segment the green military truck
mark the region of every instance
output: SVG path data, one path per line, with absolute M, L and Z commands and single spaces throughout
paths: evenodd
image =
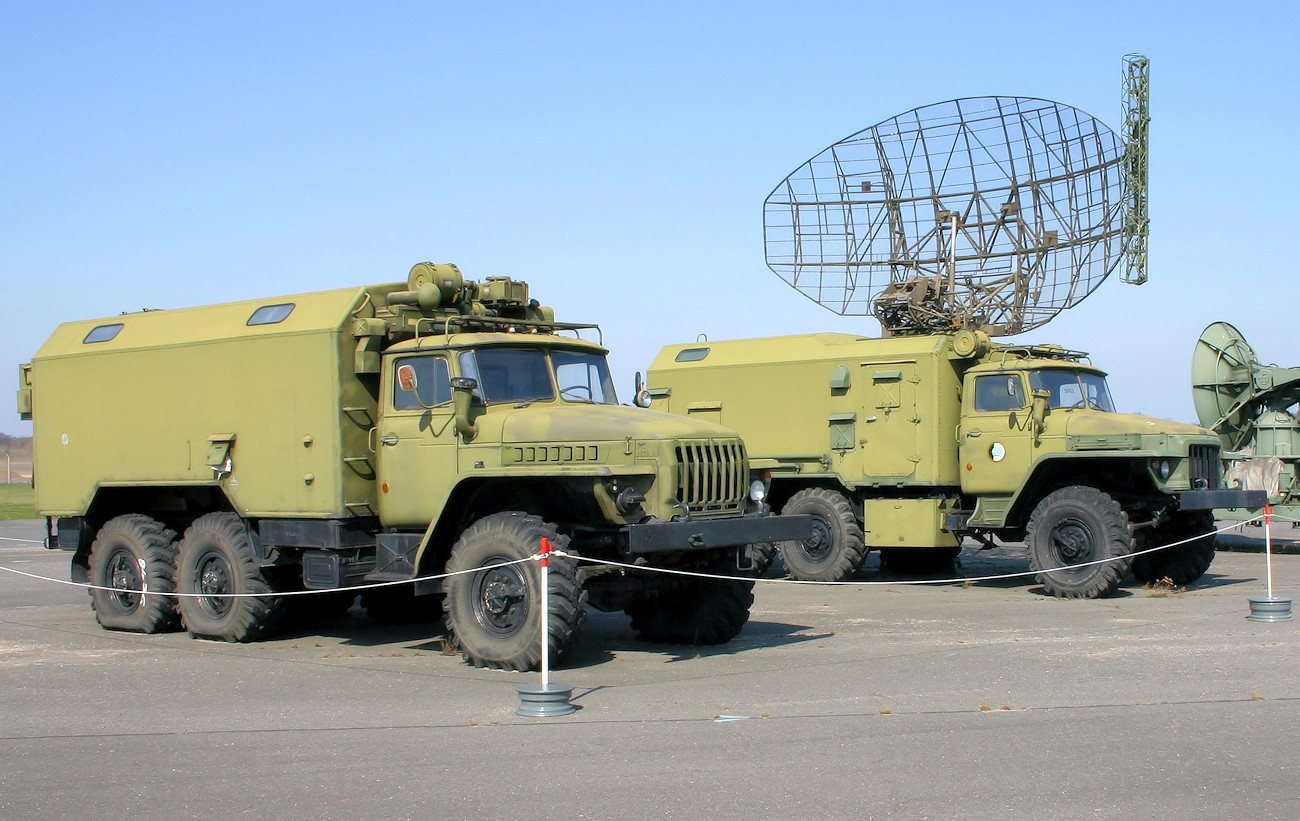
M 814 515 L 814 536 L 778 546 L 788 574 L 797 579 L 842 580 L 858 569 L 870 549 L 879 549 L 883 561 L 908 569 L 957 556 L 965 536 L 991 547 L 995 539 L 1027 542 L 1031 564 L 1045 590 L 1059 597 L 1099 597 L 1113 592 L 1130 569 L 1139 580 L 1185 584 L 1203 575 L 1214 557 L 1212 533 L 1211 509 L 1243 506 L 1251 500 L 1237 491 L 1221 490 L 1220 439 L 1209 431 L 1192 425 L 1116 412 L 1103 373 L 1079 353 L 1052 346 L 994 344 L 983 331 L 867 338 L 837 333 L 674 345 L 663 348 L 648 372 L 646 393 L 637 400 L 672 413 L 737 429 L 745 439 L 754 467 L 771 472 L 771 504 L 785 513 Z M 1126 559 L 1136 549 L 1185 541 L 1166 550 Z
M 544 537 L 569 554 L 640 565 L 737 575 L 752 566 L 748 544 L 808 535 L 810 520 L 767 515 L 762 482 L 753 483 L 743 442 L 716 424 L 618 405 L 602 346 L 579 335 L 600 333 L 596 326 L 556 322 L 553 312 L 529 298 L 527 283 L 500 277 L 471 283 L 454 266 L 421 263 L 401 282 L 178 310 L 147 311 L 61 325 L 20 372 L 19 413 L 33 421 L 36 507 L 47 520 L 47 545 L 72 551 L 72 578 L 90 584 L 93 610 L 105 628 L 153 633 L 181 626 L 197 637 L 247 642 L 273 627 L 291 590 L 340 591 L 323 597 L 350 606 L 359 586 L 373 615 L 434 608 L 440 594 L 448 635 L 467 661 L 480 666 L 530 670 L 540 663 L 539 570 L 531 560 Z M 570 557 L 551 562 L 547 635 L 555 658 L 570 647 L 588 605 L 627 612 L 641 638 L 717 644 L 732 639 L 748 619 L 753 582 L 708 580 L 585 563 Z

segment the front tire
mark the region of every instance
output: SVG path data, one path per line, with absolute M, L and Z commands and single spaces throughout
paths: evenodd
M 638 637 L 643 641 L 693 645 L 713 645 L 726 643 L 739 634 L 749 618 L 753 600 L 753 582 L 741 582 L 728 580 L 689 578 L 667 588 L 655 595 L 638 598 L 624 608 Z
M 524 671 L 538 670 L 541 660 L 540 565 L 535 561 L 507 564 L 532 557 L 546 537 L 556 549 L 563 549 L 569 541 L 539 517 L 514 511 L 489 515 L 467 528 L 453 547 L 445 571 L 458 574 L 446 578 L 444 608 L 448 638 L 467 663 L 480 667 Z M 547 641 L 551 661 L 560 661 L 572 645 L 585 616 L 587 593 L 582 587 L 584 575 L 574 558 L 552 556 L 549 561 Z M 478 572 L 460 573 L 477 568 L 488 568 Z
M 1047 592 L 1059 598 L 1097 598 L 1113 593 L 1130 570 L 1133 539 L 1127 516 L 1117 502 L 1105 492 L 1086 486 L 1071 486 L 1053 492 L 1040 501 L 1030 518 L 1026 540 L 1029 551 L 1031 569 L 1037 572 L 1037 580 Z M 1085 563 L 1111 559 L 1094 565 Z
M 821 488 L 808 488 L 795 493 L 783 507 L 782 514 L 810 514 L 813 518 L 813 535 L 806 541 L 787 541 L 780 544 L 779 550 L 788 574 L 792 579 L 814 581 L 842 581 L 851 576 L 862 564 L 867 552 L 862 530 L 849 500 L 838 492 Z
M 176 592 L 175 540 L 176 533 L 150 517 L 138 514 L 126 514 L 111 519 L 100 529 L 93 543 L 89 560 L 90 583 L 99 589 L 90 590 L 91 605 L 99 624 L 106 629 L 146 633 L 157 633 L 174 629 L 178 622 L 176 599 L 168 594 Z
M 1166 580 L 1173 585 L 1181 587 L 1197 580 L 1208 570 L 1215 556 L 1215 547 L 1213 535 L 1215 530 L 1213 517 L 1208 511 L 1179 514 L 1165 526 L 1154 531 L 1140 542 L 1144 546 L 1154 546 L 1189 540 L 1172 547 L 1135 557 L 1132 568 L 1134 576 L 1140 583 L 1147 584 Z
M 232 512 L 208 513 L 197 519 L 187 530 L 181 542 L 178 554 L 179 592 L 192 595 L 181 596 L 179 605 L 182 621 L 192 637 L 239 642 L 255 641 L 275 627 L 283 611 L 283 598 L 271 595 L 275 590 L 262 571 L 254 547 L 242 520 Z M 254 594 L 235 597 L 230 594 Z

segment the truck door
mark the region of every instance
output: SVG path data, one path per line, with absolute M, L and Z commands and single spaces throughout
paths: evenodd
M 863 439 L 862 460 L 864 476 L 870 479 L 885 477 L 907 477 L 913 475 L 919 462 L 918 449 L 917 369 L 914 361 L 873 362 L 863 368 L 869 381 L 863 411 Z
M 382 416 L 377 430 L 379 510 L 381 521 L 387 526 L 423 527 L 433 520 L 456 476 L 456 446 L 452 399 L 447 359 L 442 355 L 419 354 L 397 357 L 387 363 L 383 376 Z
M 991 374 L 967 375 L 964 393 L 962 419 L 958 430 L 961 483 L 964 492 L 975 494 L 1005 495 L 1014 493 L 1022 487 L 1034 458 L 1035 446 L 1033 440 L 1029 396 L 1023 374 L 1019 372 L 1003 372 Z

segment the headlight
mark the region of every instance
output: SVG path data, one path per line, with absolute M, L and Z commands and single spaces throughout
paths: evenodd
M 767 488 L 763 480 L 759 479 L 754 479 L 751 483 L 749 493 L 749 498 L 754 502 L 762 502 L 765 498 L 767 494 Z
M 1162 459 L 1157 462 L 1153 462 L 1153 466 L 1162 480 L 1168 480 L 1172 473 L 1172 467 L 1168 459 Z
M 645 500 L 645 496 L 632 487 L 626 487 L 617 493 L 615 500 L 615 506 L 619 513 L 626 515 L 638 509 Z

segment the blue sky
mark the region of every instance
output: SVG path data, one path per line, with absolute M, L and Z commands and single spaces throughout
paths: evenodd
M 152 307 L 176 307 L 401 279 L 418 261 L 456 262 L 470 278 L 502 275 L 525 279 L 561 319 L 600 322 L 625 402 L 633 378 L 667 342 L 832 330 L 876 334 L 873 319 L 837 317 L 803 298 L 766 269 L 761 204 L 777 182 L 832 142 L 915 107 L 964 96 L 1013 95 L 1057 99 L 1119 127 L 1123 54 L 1137 51 L 1151 57 L 1152 105 L 1150 283 L 1137 289 L 1111 278 L 1082 304 L 1024 338 L 1092 352 L 1123 409 L 1192 421 L 1188 369 L 1200 329 L 1218 319 L 1238 325 L 1265 362 L 1300 366 L 1294 331 L 1296 155 L 1295 6 L 1283 2 L 1166 3 L 960 4 L 851 2 L 465 3 L 3 2 L 0 6 L 0 270 L 9 329 L 0 339 L 0 392 L 12 398 L 18 369 L 59 322 Z M 0 410 L 0 432 L 30 434 L 11 406 Z

